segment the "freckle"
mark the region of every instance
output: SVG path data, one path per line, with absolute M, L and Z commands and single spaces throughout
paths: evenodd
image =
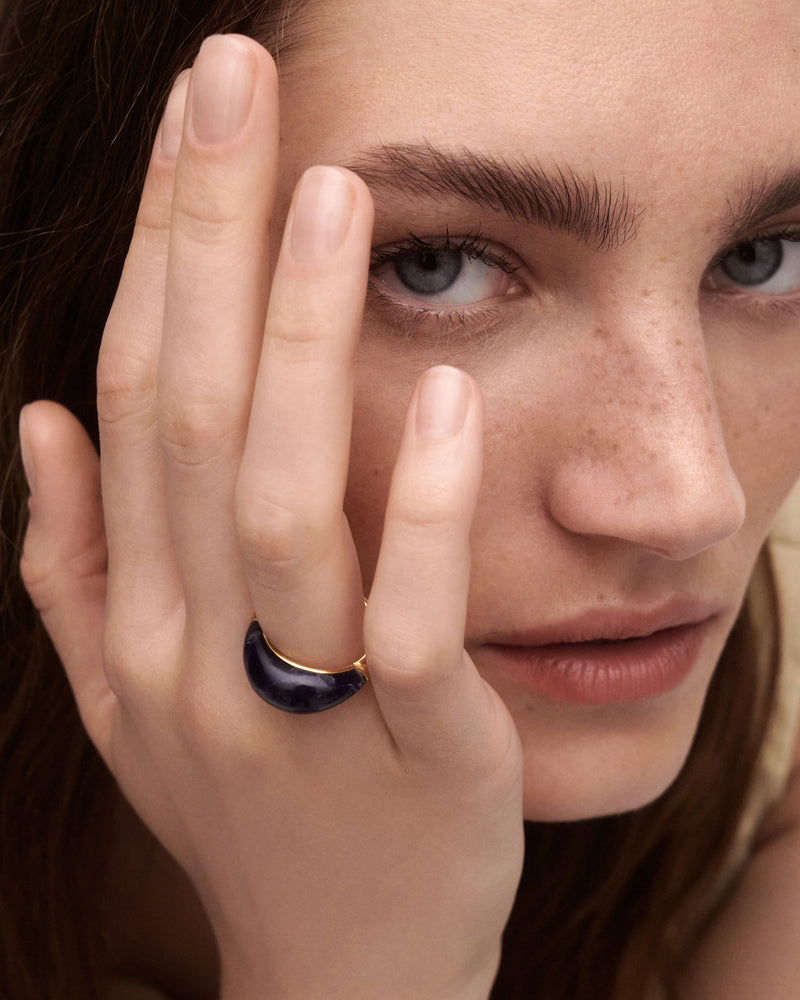
M 604 340 L 608 340 L 610 335 L 608 329 L 602 325 L 598 325 L 594 330 L 594 335 L 597 339 Z
M 675 340 L 675 345 L 678 349 L 679 348 L 683 346 L 683 341 L 681 337 L 677 337 Z
M 648 298 L 652 295 L 652 290 L 650 289 L 644 289 L 642 292 L 642 297 L 644 298 Z

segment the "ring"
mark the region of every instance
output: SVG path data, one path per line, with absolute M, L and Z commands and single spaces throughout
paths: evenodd
M 298 663 L 286 657 L 271 645 L 257 620 L 253 620 L 248 628 L 245 636 L 243 654 L 245 667 L 251 686 L 262 699 L 274 707 L 293 714 L 313 714 L 335 707 L 354 695 L 367 683 L 366 654 L 347 666 L 333 670 L 321 670 Z

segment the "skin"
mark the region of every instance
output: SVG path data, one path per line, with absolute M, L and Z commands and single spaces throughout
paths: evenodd
M 624 177 L 642 209 L 637 236 L 612 254 L 593 252 L 573 239 L 445 198 L 419 200 L 377 191 L 375 245 L 400 240 L 410 230 L 423 236 L 474 231 L 511 249 L 529 265 L 514 274 L 531 292 L 496 307 L 501 317 L 484 337 L 477 322 L 455 337 L 427 330 L 409 341 L 391 333 L 390 320 L 368 303 L 357 366 L 356 417 L 347 510 L 368 581 L 378 556 L 383 510 L 403 413 L 415 379 L 431 363 L 454 363 L 472 374 L 482 389 L 487 414 L 483 484 L 472 532 L 472 570 L 466 649 L 512 712 L 525 754 L 525 815 L 532 819 L 570 819 L 633 808 L 655 797 L 673 780 L 689 748 L 709 679 L 743 596 L 750 568 L 773 514 L 800 470 L 796 354 L 797 316 L 767 317 L 723 294 L 697 294 L 710 260 L 719 250 L 719 226 L 726 205 L 758 170 L 788 168 L 798 155 L 790 122 L 796 121 L 798 15 L 788 2 L 766 19 L 752 5 L 682 4 L 578 4 L 406 5 L 390 19 L 380 6 L 346 2 L 315 11 L 320 33 L 283 75 L 281 135 L 289 179 L 313 162 L 349 163 L 376 143 L 435 141 L 438 146 L 544 160 L 609 179 Z M 652 608 L 679 594 L 705 600 L 718 612 L 691 680 L 667 698 L 593 710 L 534 697 L 503 673 L 483 644 L 491 633 L 573 618 L 589 608 Z M 743 88 L 739 76 L 762 50 L 756 84 Z M 437 53 L 447 38 L 447 60 Z
M 519 874 L 522 818 L 571 819 L 635 808 L 659 795 L 675 778 L 691 743 L 706 689 L 772 517 L 800 472 L 799 289 L 780 306 L 712 286 L 727 204 L 763 171 L 782 173 L 797 159 L 798 15 L 791 0 L 770 5 L 694 3 L 435 4 L 380 5 L 339 0 L 309 7 L 314 42 L 293 53 L 283 70 L 279 111 L 274 66 L 255 42 L 213 40 L 173 92 L 153 157 L 133 244 L 105 335 L 98 374 L 103 469 L 72 417 L 50 403 L 25 409 L 21 433 L 33 498 L 22 574 L 69 673 L 86 728 L 143 821 L 189 874 L 221 947 L 224 998 L 367 996 L 486 998 Z M 446 197 L 422 199 L 380 190 L 373 201 L 363 181 L 340 167 L 301 175 L 311 164 L 351 164 L 379 138 L 522 157 L 626 182 L 639 210 L 636 234 L 613 252 Z M 533 695 L 503 669 L 487 642 L 499 633 L 572 619 L 587 610 L 653 610 L 678 596 L 706 608 L 709 622 L 696 666 L 683 684 L 659 698 L 590 707 Z M 370 248 L 402 240 L 409 230 L 431 236 L 474 231 L 511 252 L 521 266 L 487 305 L 489 320 L 400 336 L 379 272 L 364 299 Z M 331 713 L 301 719 L 279 715 L 252 695 L 241 669 L 240 640 L 254 611 L 275 645 L 303 662 L 334 667 L 368 652 L 370 687 Z M 323 858 L 349 855 L 359 844 L 359 867 L 311 877 Z M 309 913 L 316 914 L 318 966 L 302 961 Z M 797 206 L 770 221 L 771 232 L 800 220 Z M 331 247 L 335 196 L 345 231 Z M 753 52 L 770 52 L 751 79 Z

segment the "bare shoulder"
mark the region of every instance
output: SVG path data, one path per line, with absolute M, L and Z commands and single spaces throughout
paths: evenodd
M 756 996 L 771 1000 L 796 1000 L 800 971 L 800 867 L 800 743 L 795 743 L 791 770 L 782 794 L 765 815 L 759 827 L 748 859 L 733 890 L 710 927 L 699 943 L 686 973 L 680 994 L 682 1000 L 750 1000 Z

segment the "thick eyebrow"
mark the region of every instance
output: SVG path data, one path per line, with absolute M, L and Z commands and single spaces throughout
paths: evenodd
M 794 208 L 800 206 L 800 168 L 793 166 L 776 176 L 763 176 L 759 179 L 752 178 L 737 200 L 729 199 L 723 229 L 724 243 L 730 245 L 745 241 L 753 236 L 756 231 L 775 216 Z
M 366 151 L 353 161 L 343 165 L 357 173 L 371 188 L 398 191 L 415 196 L 439 197 L 448 195 L 506 215 L 514 220 L 567 232 L 594 249 L 613 250 L 635 236 L 640 216 L 622 178 L 613 185 L 562 167 L 547 171 L 537 164 L 518 159 L 510 160 L 464 149 L 455 151 L 439 149 L 428 143 L 415 144 L 385 144 Z

